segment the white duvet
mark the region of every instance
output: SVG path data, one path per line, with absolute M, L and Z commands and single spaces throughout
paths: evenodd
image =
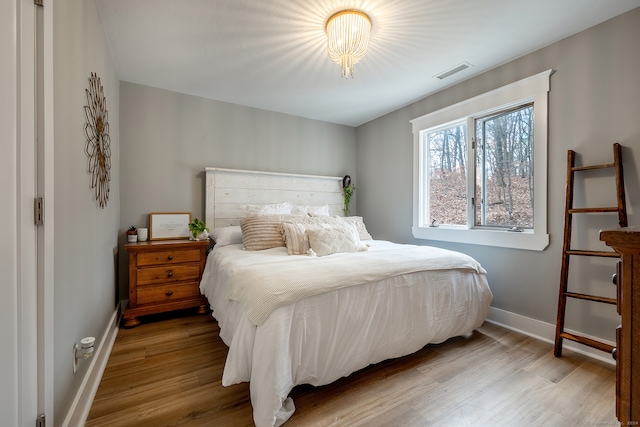
M 466 255 L 431 247 L 395 244 L 384 241 L 367 241 L 370 245 L 369 251 L 315 258 L 287 255 L 285 247 L 252 252 L 241 250 L 242 245 L 230 245 L 214 249 L 209 255 L 200 288 L 209 301 L 220 327 L 220 337 L 230 347 L 221 382 L 226 386 L 249 380 L 255 425 L 259 426 L 281 426 L 296 409 L 288 395 L 297 384 L 325 385 L 373 363 L 413 353 L 429 343 L 439 343 L 451 337 L 465 334 L 480 326 L 486 317 L 492 297 L 483 269 L 476 261 Z M 293 277 L 288 274 L 289 269 L 295 272 Z

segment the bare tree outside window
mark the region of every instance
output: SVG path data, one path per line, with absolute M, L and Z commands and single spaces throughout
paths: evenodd
M 487 226 L 533 228 L 533 104 L 520 107 L 475 120 L 476 147 L 475 152 L 475 194 L 471 195 L 475 200 L 475 226 Z M 467 222 L 467 189 L 468 171 L 466 121 L 427 133 L 426 138 L 428 173 L 428 210 L 426 219 L 429 223 L 466 226 Z

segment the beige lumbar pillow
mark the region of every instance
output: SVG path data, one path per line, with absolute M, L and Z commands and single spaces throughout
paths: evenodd
M 249 251 L 269 249 L 276 247 L 285 247 L 285 242 L 281 230 L 281 224 L 285 218 L 293 218 L 293 215 L 260 215 L 250 215 L 245 217 L 240 220 L 240 225 L 242 232 L 242 237 L 244 248 Z

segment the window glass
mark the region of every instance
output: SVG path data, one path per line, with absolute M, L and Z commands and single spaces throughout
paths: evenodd
M 533 163 L 532 159 L 533 145 L 533 105 L 530 104 L 510 111 L 500 112 L 485 118 L 476 119 L 476 166 L 475 225 L 487 226 L 533 228 Z
M 428 183 L 427 187 L 429 192 L 427 221 L 434 225 L 439 224 L 466 225 L 467 219 L 466 209 L 467 203 L 467 151 L 466 122 L 427 133 L 428 161 Z

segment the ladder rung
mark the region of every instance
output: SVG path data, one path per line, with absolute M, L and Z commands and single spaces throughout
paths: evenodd
M 592 301 L 616 305 L 617 303 L 617 299 L 592 295 L 578 293 L 570 292 L 565 292 L 565 296 L 568 297 L 579 299 Z
M 619 208 L 617 207 L 596 207 L 594 208 L 576 208 L 568 209 L 569 214 L 570 213 L 597 213 L 614 212 L 618 212 Z
M 585 166 L 572 167 L 571 170 L 576 171 L 592 170 L 596 169 L 600 169 L 611 168 L 615 167 L 615 163 L 608 163 L 604 164 L 600 164 Z
M 595 256 L 593 257 L 610 257 L 619 258 L 620 254 L 616 252 L 610 251 L 601 251 L 579 250 L 567 250 L 566 253 L 570 255 Z
M 560 337 L 592 347 L 606 352 L 611 353 L 614 348 L 613 346 L 605 343 L 601 342 L 585 337 L 579 335 L 571 334 L 567 332 L 561 332 Z

